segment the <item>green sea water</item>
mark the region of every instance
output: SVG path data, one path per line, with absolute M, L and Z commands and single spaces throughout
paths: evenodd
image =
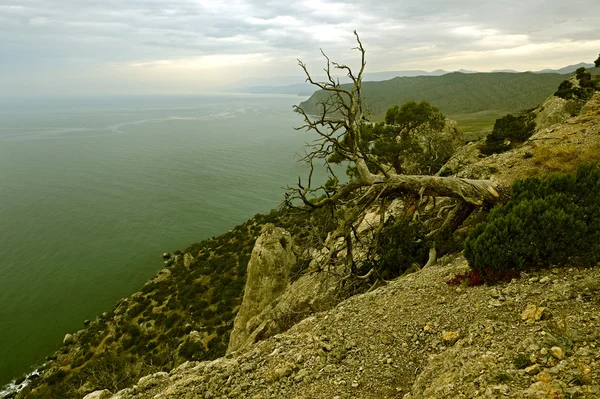
M 9 99 L 0 100 L 0 386 L 34 368 L 59 347 L 65 334 L 82 329 L 84 321 L 112 308 L 118 299 L 136 291 L 163 266 L 161 254 L 222 233 L 256 214 L 276 207 L 283 196 L 282 186 L 293 184 L 306 169 L 294 156 L 311 137 L 292 128 L 301 122 L 291 107 L 304 99 L 293 96 L 214 95 L 199 96 Z

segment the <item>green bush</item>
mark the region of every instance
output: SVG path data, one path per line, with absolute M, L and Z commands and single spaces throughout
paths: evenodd
M 489 155 L 506 151 L 527 140 L 533 133 L 535 129 L 535 124 L 530 113 L 525 113 L 518 116 L 510 114 L 496 120 L 493 130 L 486 138 L 484 145 L 481 150 L 484 154 Z
M 579 87 L 573 85 L 570 81 L 566 80 L 561 83 L 554 95 L 569 100 L 582 100 L 584 101 L 592 97 L 595 90 L 600 90 L 600 85 L 597 80 L 593 79 L 591 74 L 583 67 L 576 69 L 575 76 L 579 83 Z
M 595 164 L 587 164 L 579 167 L 575 173 L 555 175 L 543 180 L 534 178 L 516 182 L 513 186 L 512 198 L 506 205 L 497 207 L 492 210 L 486 222 L 478 225 L 469 236 L 465 244 L 465 255 L 471 268 L 480 271 L 484 275 L 508 269 L 521 270 L 525 268 L 543 267 L 573 263 L 585 265 L 595 264 L 600 258 L 600 168 Z
M 374 253 L 374 259 L 367 265 L 369 269 L 374 266 L 377 270 L 381 277 L 388 279 L 396 277 L 400 275 L 415 263 L 422 265 L 427 261 L 428 257 L 429 246 L 424 233 L 418 224 L 412 223 L 410 219 L 403 218 L 399 219 L 390 218 L 385 224 L 378 237 Z

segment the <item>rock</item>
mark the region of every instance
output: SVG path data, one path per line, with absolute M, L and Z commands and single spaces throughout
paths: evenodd
M 163 259 L 169 259 L 171 256 L 169 252 L 164 252 L 162 255 Z
M 271 224 L 267 224 L 263 228 L 262 234 L 257 240 L 253 249 L 247 268 L 247 278 L 244 295 L 240 309 L 235 319 L 233 329 L 231 333 L 227 354 L 238 350 L 249 344 L 253 343 L 251 337 L 257 331 L 264 331 L 267 327 L 268 320 L 256 319 L 258 315 L 284 292 L 290 283 L 290 276 L 292 269 L 296 263 L 296 256 L 294 255 L 292 237 L 288 232 Z
M 538 381 L 533 384 L 526 390 L 524 392 L 526 398 L 539 399 L 548 399 L 563 398 L 564 387 L 561 383 L 556 381 L 551 383 L 542 381 Z
M 451 346 L 455 344 L 458 340 L 460 338 L 460 334 L 458 332 L 454 331 L 444 331 L 441 336 L 442 340 L 446 345 Z
M 273 371 L 273 379 L 276 381 L 281 379 L 287 377 L 292 374 L 292 369 L 289 365 L 286 365 L 278 367 Z
M 194 260 L 194 258 L 191 254 L 187 253 L 185 253 L 183 258 L 184 266 L 188 269 L 193 262 Z
M 74 338 L 72 334 L 67 333 L 64 337 L 63 341 L 63 345 L 70 345 L 74 343 Z
M 549 373 L 548 373 L 544 371 L 539 372 L 536 377 L 539 381 L 547 382 L 548 383 L 552 381 L 552 378 Z
M 535 305 L 531 304 L 522 312 L 521 317 L 524 322 L 531 324 L 542 319 L 545 315 L 547 308 L 543 307 L 539 307 Z
M 544 102 L 542 104 L 535 113 L 536 130 L 539 131 L 548 128 L 553 125 L 564 122 L 570 117 L 569 113 L 565 109 L 565 105 L 567 104 L 567 100 L 555 96 L 551 96 Z
M 550 354 L 557 359 L 560 360 L 564 359 L 565 354 L 564 353 L 563 349 L 557 346 L 555 346 L 550 349 Z
M 137 386 L 143 390 L 159 384 L 164 381 L 168 379 L 168 373 L 164 372 L 159 372 L 154 374 L 145 376 L 139 379 Z
M 112 395 L 110 391 L 106 389 L 102 390 L 98 390 L 93 392 L 86 395 L 83 399 L 107 399 L 111 397 Z
M 302 369 L 298 371 L 294 377 L 294 381 L 299 382 L 303 381 L 307 376 L 308 374 L 306 370 L 307 369 Z
M 530 375 L 535 375 L 539 373 L 540 373 L 541 370 L 539 364 L 535 364 L 525 368 L 525 372 Z

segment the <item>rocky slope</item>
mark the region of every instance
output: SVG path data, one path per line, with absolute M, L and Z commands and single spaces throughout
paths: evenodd
M 267 334 L 261 342 L 232 347 L 228 355 L 213 361 L 184 363 L 170 372 L 162 372 L 141 378 L 134 386 L 115 393 L 97 391 L 93 395 L 114 399 L 207 398 L 456 398 L 600 398 L 600 266 L 584 269 L 565 267 L 526 273 L 508 283 L 481 287 L 451 286 L 446 283 L 458 273 L 469 269 L 461 253 L 439 259 L 434 265 L 393 281 L 373 291 L 346 299 L 331 309 L 311 314 L 282 334 Z M 475 147 L 463 153 L 457 175 L 491 179 L 508 185 L 517 178 L 573 170 L 579 163 L 600 159 L 600 92 L 574 118 L 564 114 L 550 118 L 539 109 L 544 120 L 531 138 L 514 150 L 483 158 Z M 263 308 L 273 312 L 281 302 L 290 301 L 289 289 Z M 554 108 L 553 113 L 561 113 L 565 104 L 552 99 L 543 106 Z M 254 308 L 254 315 L 265 313 Z
M 600 267 L 589 269 L 554 269 L 528 275 L 506 284 L 468 288 L 448 286 L 446 280 L 469 268 L 461 255 L 440 260 L 435 266 L 396 280 L 372 292 L 350 298 L 331 310 L 308 317 L 283 334 L 277 335 L 224 358 L 209 362 L 189 362 L 168 373 L 160 373 L 142 378 L 134 387 L 106 396 L 112 399 L 215 398 L 458 398 L 488 397 L 537 398 L 600 397 Z

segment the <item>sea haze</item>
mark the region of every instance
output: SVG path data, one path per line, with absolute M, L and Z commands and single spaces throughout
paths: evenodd
M 219 95 L 215 96 L 183 96 L 0 100 L 0 386 L 38 365 L 59 346 L 65 333 L 79 330 L 85 321 L 112 309 L 117 300 L 136 291 L 162 267 L 161 252 L 185 248 L 189 244 L 220 234 L 258 213 L 267 212 L 278 205 L 283 196 L 282 186 L 295 183 L 298 175 L 305 173 L 305 168 L 294 156 L 311 136 L 294 130 L 302 122 L 291 106 L 305 99 L 294 96 Z

